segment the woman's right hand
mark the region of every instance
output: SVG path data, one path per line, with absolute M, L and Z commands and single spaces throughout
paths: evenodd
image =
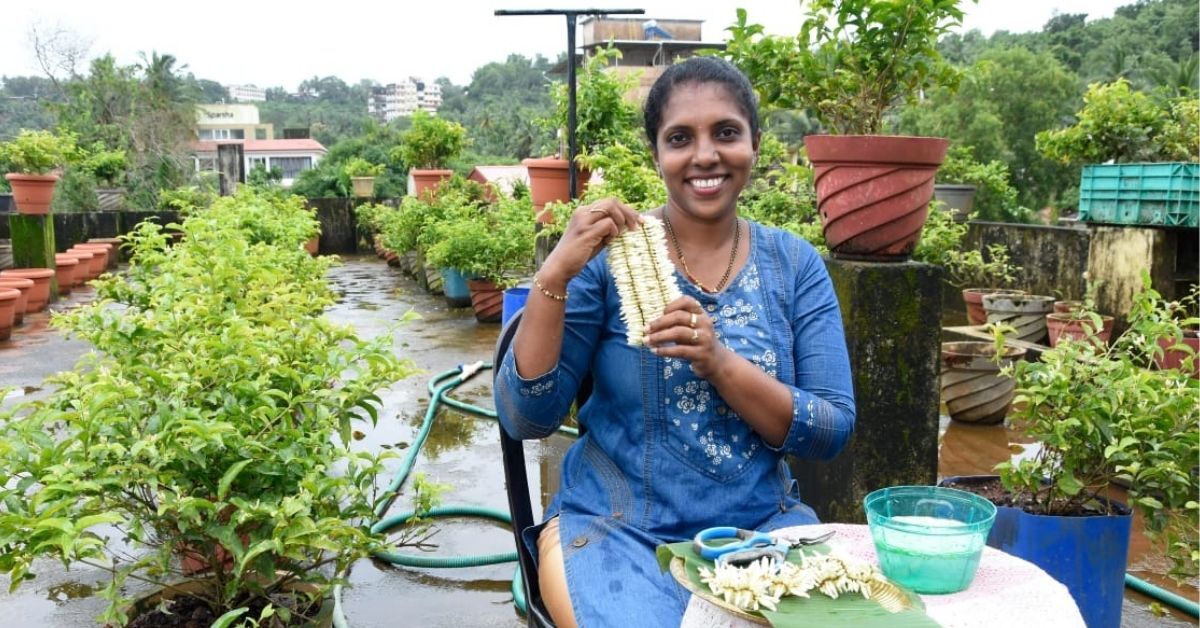
M 638 228 L 642 221 L 640 213 L 612 198 L 608 198 L 578 208 L 573 214 L 560 240 L 544 263 L 538 274 L 543 283 L 552 282 L 563 287 L 582 270 L 585 265 L 613 239 L 625 231 Z

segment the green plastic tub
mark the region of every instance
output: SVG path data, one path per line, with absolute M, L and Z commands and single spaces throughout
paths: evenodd
M 1081 180 L 1079 206 L 1080 220 L 1085 222 L 1131 225 L 1194 228 L 1200 226 L 1200 164 L 1184 162 L 1097 164 L 1084 166 Z

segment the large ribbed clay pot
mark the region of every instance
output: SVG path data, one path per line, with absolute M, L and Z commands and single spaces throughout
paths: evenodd
M 33 285 L 27 296 L 26 313 L 39 312 L 45 309 L 49 302 L 50 296 L 51 278 L 55 276 L 55 271 L 51 269 L 35 268 L 25 268 L 23 269 L 9 269 L 0 271 L 0 279 L 7 278 L 21 278 L 33 281 Z
M 55 270 L 56 274 L 56 280 L 59 295 L 68 295 L 76 284 L 77 286 L 76 276 L 80 263 L 78 259 L 60 254 L 56 254 L 55 258 L 56 266 Z
M 941 398 L 953 420 L 969 423 L 992 424 L 1001 422 L 1009 412 L 1015 389 L 1015 382 L 1011 377 L 999 375 L 1000 368 L 1022 358 L 1027 353 L 1025 349 L 1006 346 L 999 362 L 994 361 L 995 345 L 990 342 L 943 342 L 941 352 L 942 364 L 940 385 L 941 389 Z
M 814 170 L 814 181 L 825 238 L 832 255 L 839 258 L 885 261 L 904 261 L 911 254 L 919 238 L 933 193 L 936 172 L 945 155 L 949 142 L 941 138 L 897 136 L 814 135 L 805 137 L 805 146 Z
M 1033 343 L 1039 343 L 1047 337 L 1046 315 L 1052 312 L 1055 297 L 1038 295 L 1010 295 L 988 294 L 983 296 L 983 301 L 988 323 L 1000 323 L 1009 325 L 1016 329 L 1016 333 L 1011 337 Z
M 8 340 L 11 336 L 12 330 L 14 323 L 15 309 L 20 297 L 20 291 L 16 289 L 6 288 L 0 288 L 0 340 Z
M 554 202 L 564 202 L 569 200 L 569 176 L 567 160 L 555 158 L 529 158 L 522 161 L 528 172 L 531 198 L 538 221 L 544 223 L 552 222 L 553 216 L 544 211 L 546 204 Z M 577 196 L 582 196 L 586 189 L 590 175 L 590 171 L 577 167 Z
M 17 300 L 14 309 L 14 325 L 19 325 L 23 323 L 24 314 L 28 311 L 28 303 L 31 292 L 34 286 L 34 282 L 30 279 L 11 277 L 8 278 L 0 277 L 0 289 L 16 289 L 22 294 Z
M 1061 339 L 1066 338 L 1076 341 L 1082 341 L 1090 338 L 1092 342 L 1102 347 L 1107 346 L 1113 332 L 1114 316 L 1100 315 L 1102 325 L 1097 329 L 1095 323 L 1084 313 L 1076 311 L 1074 312 L 1054 312 L 1046 315 L 1046 322 L 1050 347 L 1055 347 Z M 1089 335 L 1088 328 L 1094 333 Z
M 477 321 L 485 323 L 497 323 L 501 321 L 503 312 L 503 290 L 492 281 L 480 279 L 468 279 L 467 283 L 470 291 L 471 304 L 474 309 Z
M 996 294 L 1013 295 L 1026 294 L 1025 290 L 982 288 L 968 288 L 961 291 L 966 308 L 967 319 L 970 325 L 982 325 L 987 323 L 987 316 L 983 306 L 982 296 L 986 294 Z
M 409 171 L 413 179 L 414 190 L 414 195 L 420 198 L 425 198 L 427 194 L 432 195 L 438 186 L 453 175 L 453 171 L 445 169 L 413 169 Z

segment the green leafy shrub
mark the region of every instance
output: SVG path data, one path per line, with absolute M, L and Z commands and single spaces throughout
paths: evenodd
M 159 205 L 185 214 L 200 209 L 209 207 L 217 198 L 216 190 L 210 185 L 206 185 L 203 181 L 199 184 L 182 186 L 161 191 L 159 195 Z
M 926 0 L 919 2 L 898 2 L 890 0 L 811 0 L 806 18 L 795 37 L 767 36 L 762 25 L 748 24 L 746 11 L 740 8 L 723 56 L 739 66 L 755 85 L 764 106 L 774 109 L 814 109 L 827 129 L 836 134 L 879 134 L 885 114 L 898 102 L 914 100 L 921 92 L 958 81 L 958 72 L 941 58 L 936 46 L 938 38 L 963 21 L 959 0 Z
M 970 184 L 976 187 L 972 217 L 976 219 L 1009 222 L 1029 222 L 1032 218 L 1032 211 L 1019 205 L 1017 201 L 1018 192 L 1010 183 L 1010 173 L 1006 164 L 998 160 L 993 160 L 985 164 L 979 162 L 974 159 L 971 148 L 967 146 L 954 146 L 948 152 L 937 174 L 937 181 L 941 183 Z
M 45 399 L 5 409 L 0 416 L 0 469 L 9 480 L 0 491 L 0 565 L 15 586 L 31 575 L 39 555 L 104 567 L 113 578 L 102 594 L 111 603 L 99 620 L 119 625 L 126 624 L 124 586 L 130 577 L 162 585 L 178 577 L 181 551 L 200 558 L 212 571 L 198 597 L 229 624 L 246 625 L 274 614 L 284 621 L 307 612 L 307 597 L 289 600 L 280 587 L 290 583 L 310 584 L 321 598 L 352 562 L 386 546 L 368 530 L 378 496 L 375 481 L 386 457 L 350 451 L 352 421 L 377 419 L 378 390 L 413 372 L 412 364 L 396 359 L 387 335 L 367 342 L 321 316 L 334 297 L 323 278 L 332 260 L 308 256 L 299 245 L 318 225 L 300 200 L 258 196 L 248 191 L 196 211 L 179 226 L 185 238 L 171 247 L 161 226 L 144 222 L 127 237 L 133 252 L 128 278 L 109 275 L 97 283 L 98 300 L 55 319 L 55 325 L 90 342 L 96 350 L 75 368 L 51 379 L 55 390 Z M 238 618 L 254 600 L 267 600 L 263 616 Z M 106 542 L 114 534 L 131 547 Z
M 1017 395 L 1010 419 L 1026 437 L 1043 444 L 1035 456 L 997 465 L 1004 488 L 1014 496 L 1014 505 L 1036 514 L 1108 513 L 1108 508 L 1099 499 L 1116 478 L 1129 483 L 1129 501 L 1143 516 L 1148 534 L 1163 543 L 1178 575 L 1195 577 L 1200 543 L 1194 525 L 1198 514 L 1196 462 L 1200 457 L 1200 405 L 1196 405 L 1195 380 L 1190 379 L 1190 363 L 1182 369 L 1158 370 L 1149 368 L 1156 355 L 1162 356 L 1157 338 L 1181 338 L 1183 328 L 1200 322 L 1194 318 L 1177 319 L 1173 305 L 1165 302 L 1150 286 L 1149 275 L 1143 271 L 1143 290 L 1135 294 L 1128 329 L 1107 347 L 1091 342 L 1060 341 L 1054 348 L 1042 353 L 1040 361 L 1021 361 L 1005 369 L 1016 379 Z M 1090 313 L 1092 330 L 1101 328 L 1100 316 Z
M 49 131 L 24 129 L 15 138 L 5 143 L 0 143 L 0 163 L 10 172 L 39 175 L 46 174 L 55 169 L 76 161 L 79 156 L 79 151 L 76 145 L 76 135 L 69 133 L 56 134 Z
M 398 159 L 411 168 L 428 169 L 444 168 L 463 151 L 466 144 L 466 129 L 456 122 L 431 115 L 423 111 L 416 111 L 412 117 L 412 126 L 401 135 L 402 144 L 394 149 L 393 159 Z
M 1200 153 L 1200 136 L 1197 121 L 1200 106 L 1194 97 L 1187 96 L 1166 100 L 1133 89 L 1127 80 L 1120 79 L 1108 84 L 1097 83 L 1090 85 L 1084 96 L 1084 107 L 1076 114 L 1077 124 L 1062 129 L 1039 132 L 1036 137 L 1037 148 L 1048 158 L 1064 163 L 1089 163 L 1155 161 L 1195 161 Z
M 484 277 L 502 287 L 514 285 L 531 271 L 534 259 L 535 225 L 532 202 L 527 199 L 501 198 L 496 204 L 477 207 L 466 205 L 455 207 L 441 220 L 433 224 L 431 230 L 431 242 L 426 251 L 426 261 L 435 267 L 456 269 L 469 277 Z
M 490 202 L 487 187 L 457 174 L 439 184 L 436 197 L 423 199 L 411 196 L 404 197 L 397 212 L 387 214 L 380 230 L 384 246 L 393 251 L 400 253 L 421 249 L 426 250 L 437 241 L 433 225 L 447 218 L 451 213 L 479 208 Z
M 125 178 L 128 166 L 125 150 L 106 150 L 100 145 L 96 145 L 83 162 L 83 168 L 93 176 L 97 181 L 105 187 L 112 188 L 119 187 Z
M 343 167 L 343 171 L 347 177 L 372 177 L 377 176 L 383 173 L 385 168 L 384 164 L 376 164 L 360 157 L 356 157 L 347 161 Z
M 604 71 L 610 61 L 620 59 L 621 53 L 612 46 L 602 49 L 586 60 L 577 77 L 576 139 L 579 150 L 579 164 L 588 167 L 589 156 L 603 151 L 606 147 L 619 144 L 635 146 L 644 142 L 639 133 L 641 114 L 637 105 L 626 99 L 626 95 L 638 82 L 637 76 L 630 74 L 625 75 Z M 556 83 L 550 88 L 555 110 L 553 116 L 540 121 L 541 126 L 552 131 L 562 130 L 562 143 L 566 141 L 568 98 L 567 86 L 563 83 Z M 557 152 L 555 147 L 547 152 Z

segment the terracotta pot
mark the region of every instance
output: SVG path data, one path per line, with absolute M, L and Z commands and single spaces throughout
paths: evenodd
M 453 174 L 453 170 L 439 169 L 413 169 L 409 172 L 413 179 L 413 194 L 419 198 L 425 197 L 427 192 L 431 194 L 435 192 L 437 187 L 445 180 L 449 179 Z
M 68 295 L 76 284 L 76 275 L 80 262 L 77 258 L 57 254 L 55 257 L 56 266 L 55 271 L 59 295 Z
M 522 161 L 527 170 L 529 177 L 531 198 L 538 221 L 544 223 L 552 222 L 552 216 L 544 210 L 546 204 L 554 202 L 564 202 L 570 199 L 569 192 L 569 176 L 567 160 L 554 158 L 529 158 Z M 578 189 L 577 194 L 581 197 L 587 188 L 587 183 L 590 178 L 590 171 L 577 168 Z
M 1114 317 L 1106 315 L 1101 315 L 1102 325 L 1099 330 L 1093 330 L 1094 335 L 1089 336 L 1083 325 L 1093 326 L 1091 319 L 1082 317 L 1076 312 L 1054 312 L 1046 315 L 1046 321 L 1050 347 L 1054 347 L 1064 337 L 1079 341 L 1091 338 L 1092 343 L 1098 343 L 1102 346 L 1106 346 L 1110 340 L 1113 329 Z
M 18 304 L 21 293 L 19 290 L 10 288 L 0 288 L 0 340 L 6 340 L 10 338 L 15 319 L 15 310 Z
M 10 173 L 4 176 L 9 182 L 12 189 L 13 201 L 16 205 L 18 213 L 32 215 L 45 215 L 50 213 L 50 207 L 58 177 L 54 175 L 41 175 Z
M 86 282 L 98 276 L 99 272 L 97 262 L 92 261 L 99 255 L 90 252 L 73 250 L 69 250 L 61 254 L 73 257 L 80 261 L 82 267 L 77 269 L 76 275 L 77 285 L 81 285 Z M 99 261 L 103 261 L 102 257 Z
M 122 247 L 123 241 L 119 238 L 89 238 L 87 243 L 109 244 L 112 245 L 109 258 L 109 268 L 115 270 L 119 265 L 119 263 L 125 255 L 125 251 Z
M 15 304 L 13 321 L 14 325 L 19 325 L 23 323 L 24 314 L 28 311 L 28 304 L 30 296 L 34 286 L 34 282 L 30 279 L 14 277 L 0 277 L 0 289 L 16 289 L 20 291 L 21 295 Z
M 66 252 L 79 252 L 90 253 L 94 256 L 89 262 L 89 272 L 94 278 L 98 277 L 106 271 L 108 267 L 109 251 L 107 245 L 88 244 L 84 243 L 73 246 Z
M 374 190 L 374 185 L 375 177 L 351 177 L 352 188 L 354 196 L 362 198 L 373 196 Z
M 1052 311 L 1054 298 L 1049 296 L 1031 295 L 1015 295 L 985 294 L 982 299 L 989 323 L 1005 323 L 1017 329 L 1014 338 L 1033 343 L 1041 342 L 1047 336 L 1046 315 Z
M 995 294 L 1018 295 L 1027 293 L 1023 290 L 982 288 L 970 288 L 962 290 L 962 294 L 966 308 L 967 317 L 970 325 L 982 325 L 987 323 L 987 316 L 983 306 L 982 296 L 986 294 Z
M 468 279 L 467 283 L 470 291 L 471 304 L 474 309 L 477 321 L 485 323 L 497 323 L 501 321 L 503 312 L 503 290 L 492 281 L 480 279 Z
M 936 171 L 943 159 L 949 143 L 947 139 L 897 136 L 845 136 L 815 135 L 805 137 L 805 146 L 814 170 L 814 181 L 825 238 L 833 257 L 887 261 L 902 261 L 908 258 L 917 243 L 927 215 L 929 202 L 932 197 Z
M 1001 366 L 1023 358 L 1026 350 L 1014 347 L 1005 347 L 1000 365 L 993 361 L 995 350 L 994 344 L 989 342 L 944 342 L 941 349 L 942 369 L 940 383 L 942 400 L 953 420 L 969 423 L 992 424 L 1002 422 L 1010 409 L 1015 389 L 1014 379 L 999 375 Z
M 55 271 L 50 269 L 34 268 L 25 268 L 23 269 L 9 269 L 0 271 L 0 278 L 21 278 L 33 281 L 33 285 L 27 297 L 26 312 L 39 312 L 45 309 L 49 301 L 51 278 L 55 276 Z
M 319 251 L 320 235 L 314 236 L 306 241 L 303 245 L 304 250 L 314 257 L 318 255 Z
M 1155 365 L 1160 369 L 1178 369 L 1184 366 L 1184 362 L 1188 357 L 1192 357 L 1191 364 L 1193 377 L 1200 377 L 1200 358 L 1196 357 L 1200 352 L 1200 331 L 1190 330 L 1184 330 L 1183 338 L 1178 342 L 1170 338 L 1159 338 L 1156 343 L 1163 349 L 1163 355 L 1154 359 Z M 1184 348 L 1173 348 L 1180 344 L 1185 345 L 1191 349 L 1190 354 Z

